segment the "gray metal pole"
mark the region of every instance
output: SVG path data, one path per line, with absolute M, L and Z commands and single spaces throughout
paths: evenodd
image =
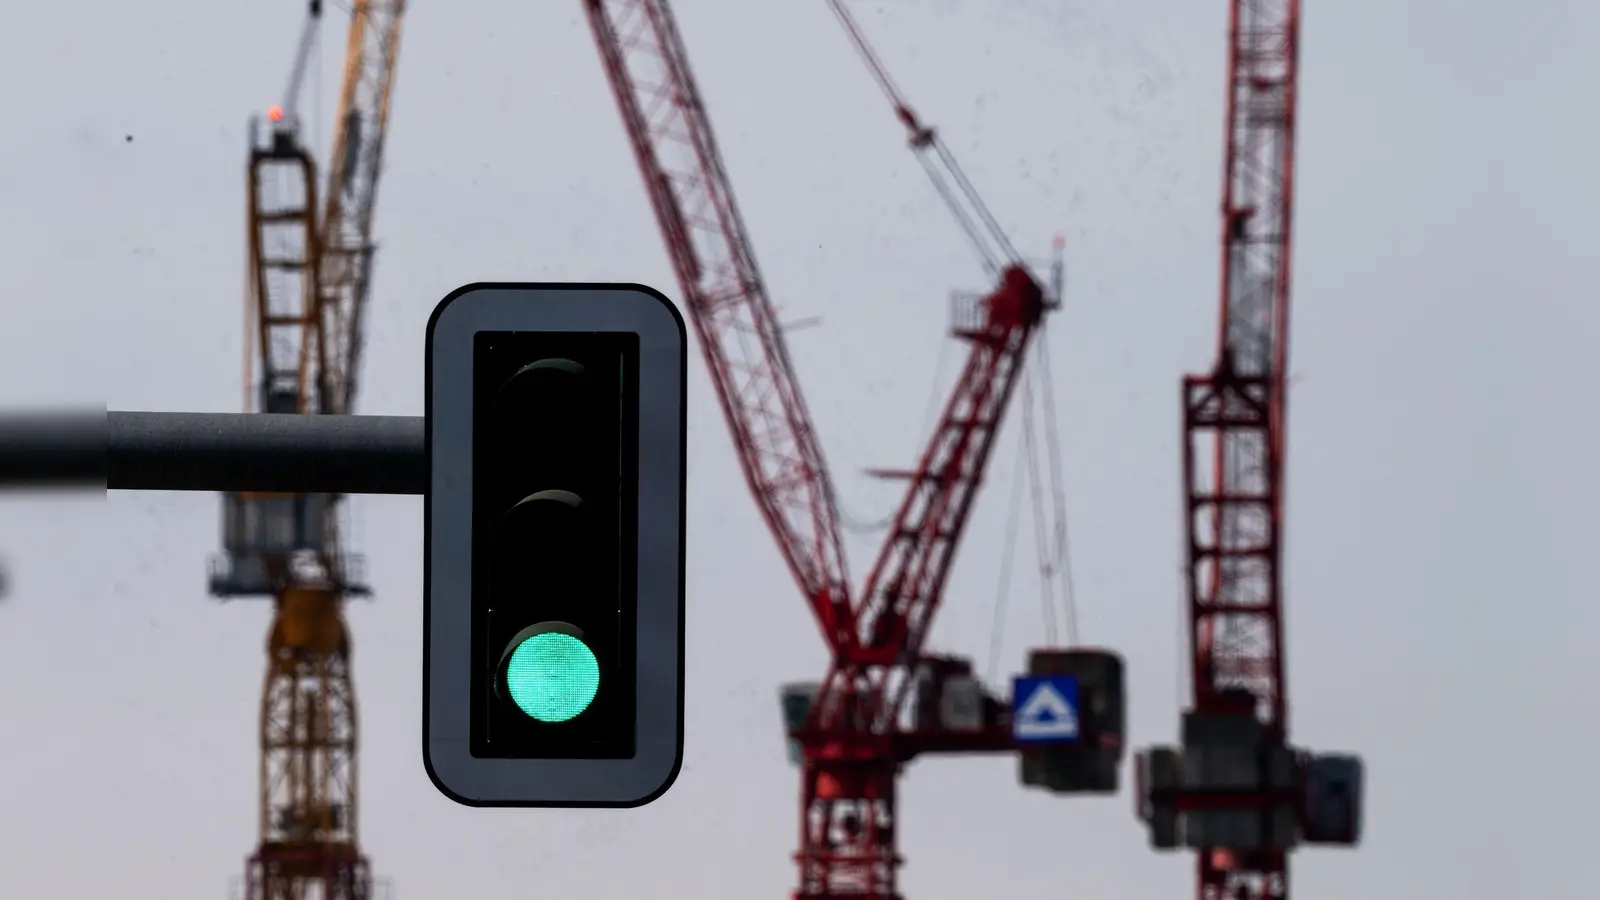
M 102 411 L 0 413 L 0 483 L 7 487 L 31 487 L 50 488 L 98 485 L 104 488 L 106 447 L 106 414 Z
M 120 490 L 247 491 L 314 493 L 424 494 L 428 484 L 423 417 L 127 412 L 113 412 L 0 414 L 0 488 L 53 488 L 96 487 Z

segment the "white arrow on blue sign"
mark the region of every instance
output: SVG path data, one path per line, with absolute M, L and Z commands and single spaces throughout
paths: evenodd
M 1064 675 L 1022 676 L 1014 678 L 1012 698 L 1012 727 L 1014 739 L 1020 743 L 1041 743 L 1075 741 L 1079 735 L 1078 683 L 1074 676 Z

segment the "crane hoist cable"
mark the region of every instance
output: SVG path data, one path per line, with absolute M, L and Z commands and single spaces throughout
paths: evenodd
M 842 0 L 828 0 L 830 7 L 843 25 L 847 35 L 909 133 L 909 143 L 936 189 L 977 251 L 989 276 L 995 276 L 1007 265 L 1020 265 L 1021 259 L 1013 245 L 938 134 L 934 127 L 923 123 L 889 75 Z

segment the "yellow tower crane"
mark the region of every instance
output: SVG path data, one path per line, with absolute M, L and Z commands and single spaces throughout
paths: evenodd
M 339 544 L 340 496 L 237 493 L 223 497 L 223 552 L 210 565 L 210 593 L 219 599 L 272 598 L 275 610 L 267 641 L 268 661 L 261 702 L 259 845 L 249 860 L 245 880 L 246 900 L 369 900 L 373 883 L 357 835 L 357 713 L 350 668 L 351 640 L 342 614 L 345 597 L 367 595 L 358 559 Z M 249 258 L 245 368 L 246 412 L 342 414 L 352 413 L 373 252 L 371 230 L 401 31 L 404 0 L 353 0 L 337 123 L 319 212 L 316 164 L 302 142 L 298 99 L 321 15 L 321 0 L 311 0 L 284 103 L 269 112 L 267 125 L 252 120 L 248 171 Z

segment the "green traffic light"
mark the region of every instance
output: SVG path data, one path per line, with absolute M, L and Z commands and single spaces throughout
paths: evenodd
M 530 636 L 519 644 L 511 654 L 506 671 L 506 685 L 513 702 L 526 714 L 538 721 L 552 723 L 568 721 L 585 711 L 595 699 L 601 677 L 595 654 L 581 640 L 563 633 L 549 631 Z

